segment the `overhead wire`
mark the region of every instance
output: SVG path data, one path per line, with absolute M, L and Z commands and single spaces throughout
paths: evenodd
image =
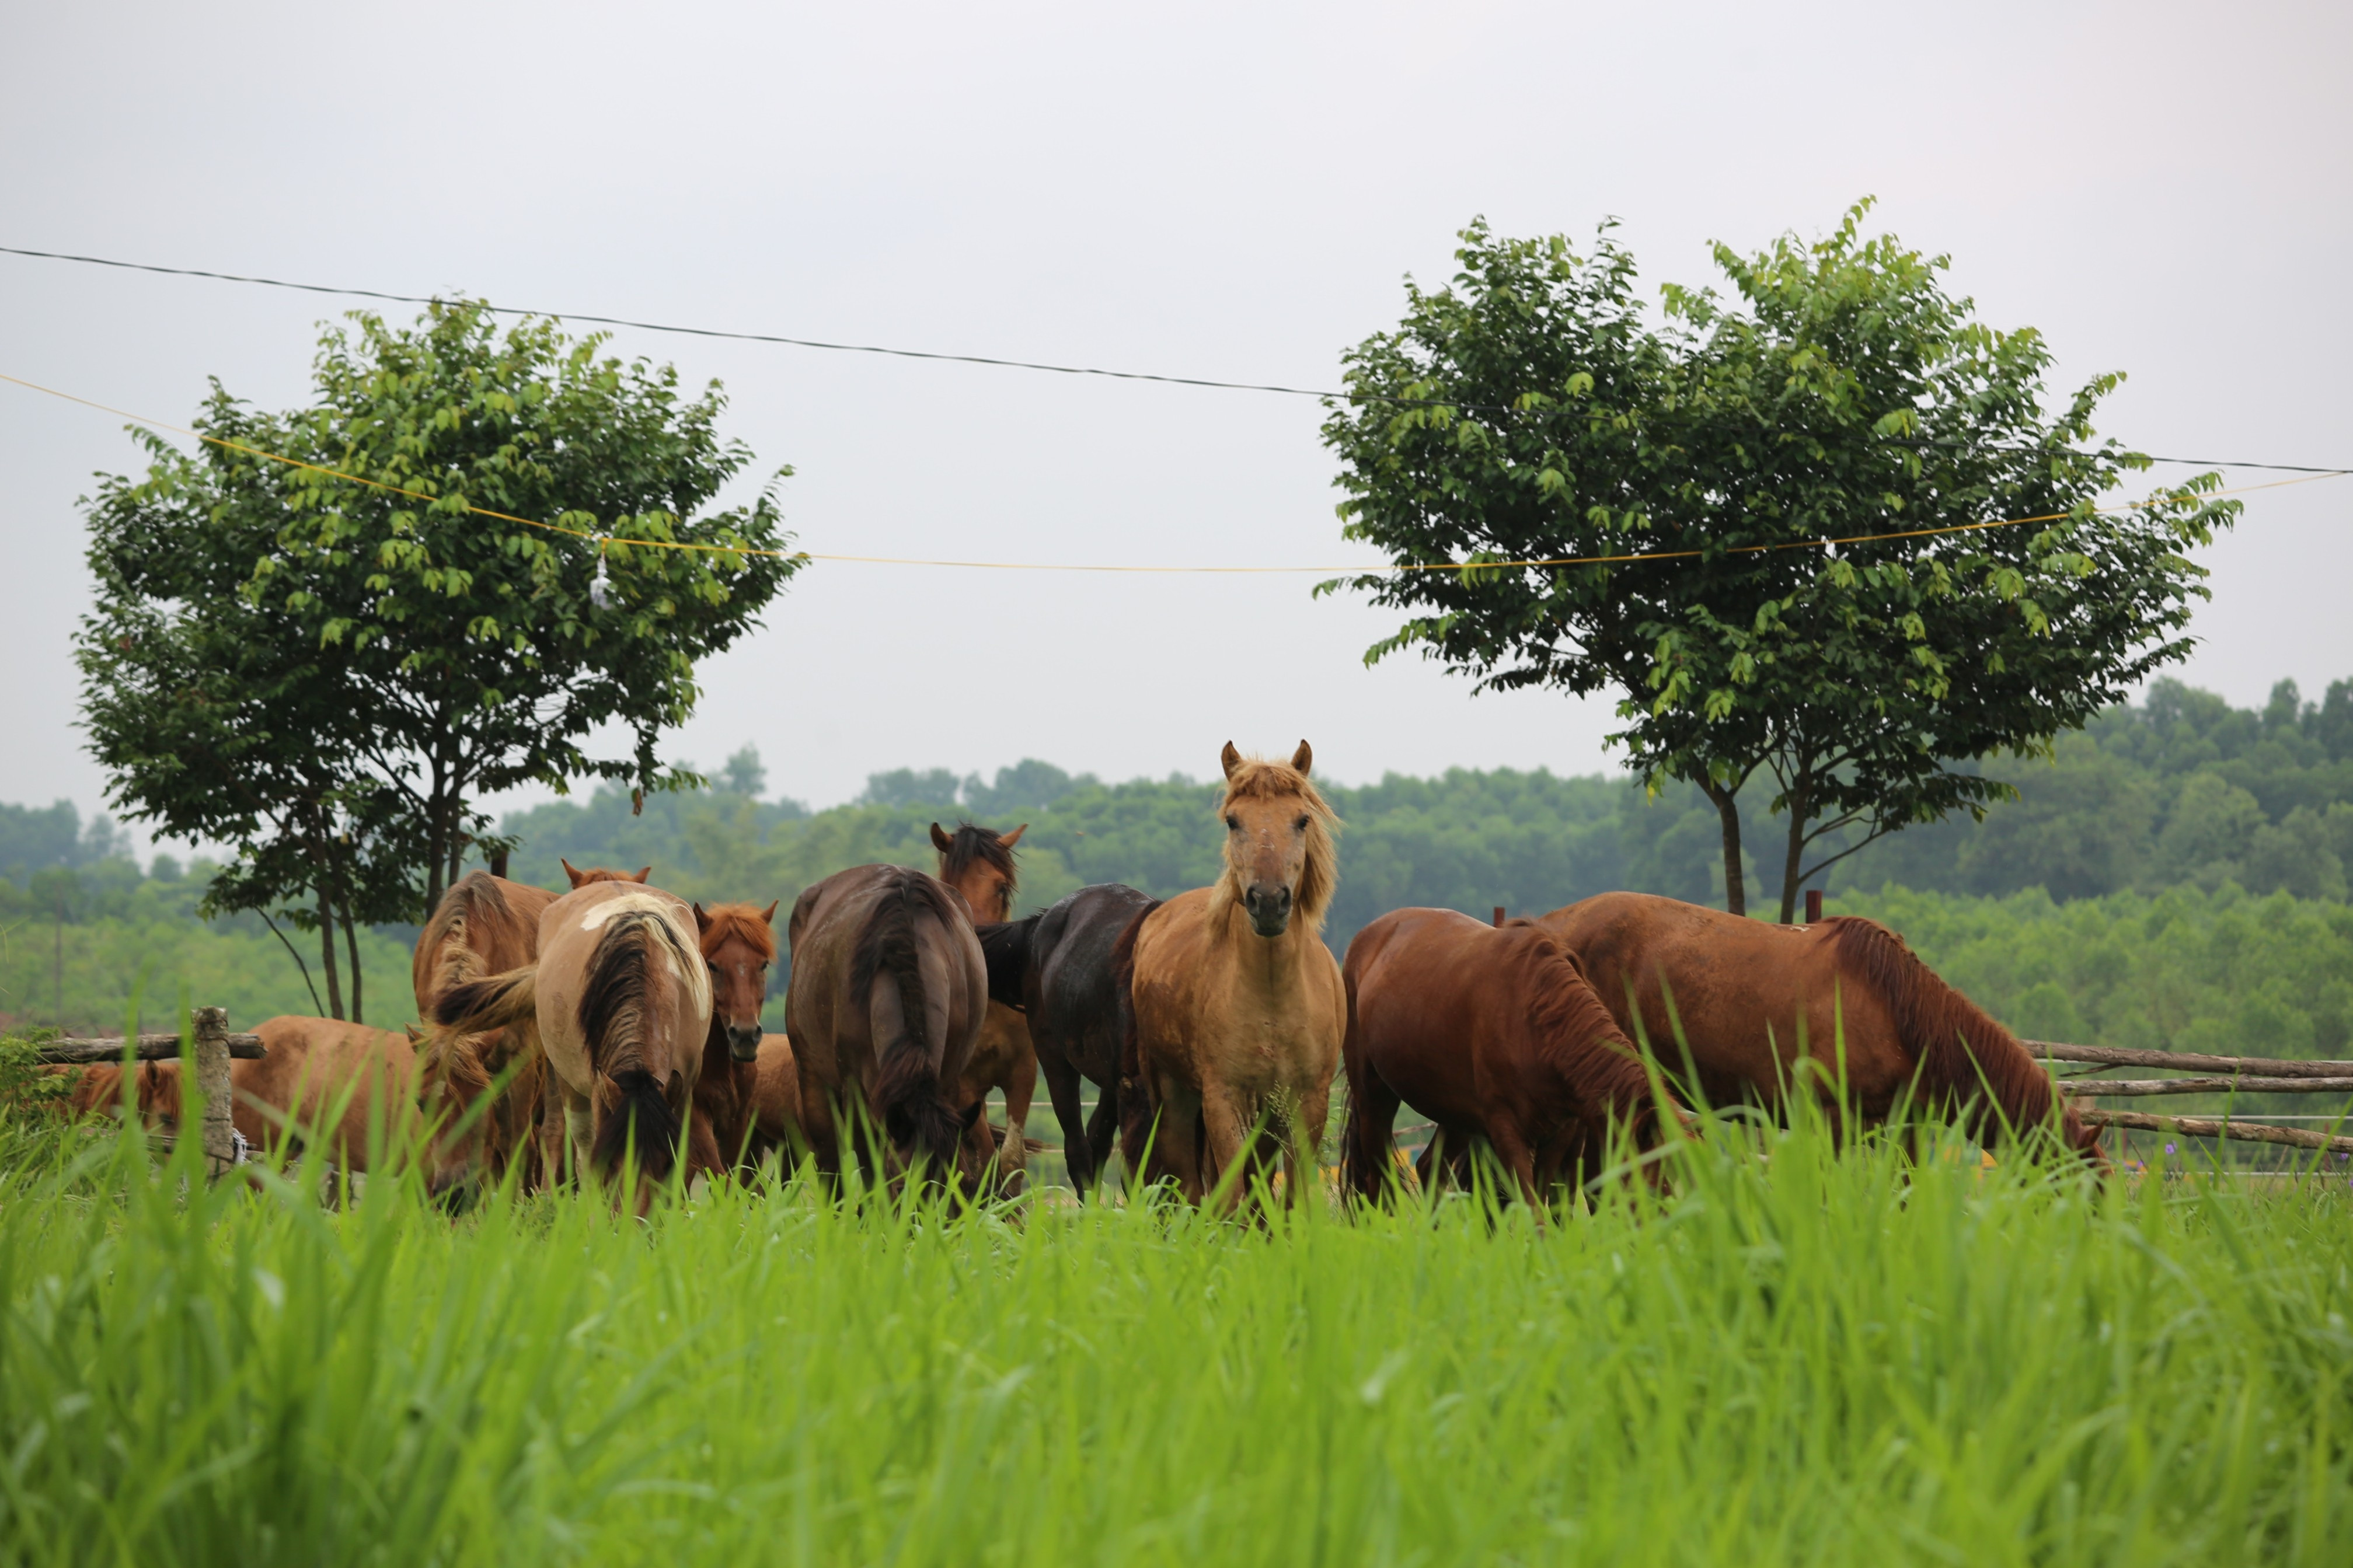
M 1373 563 L 1331 566 L 1219 566 L 1001 562 L 860 555 L 631 538 L 586 531 L 466 504 L 464 513 L 588 541 L 604 552 L 614 546 L 802 561 L 1007 571 L 1042 571 L 1148 574 L 1314 574 L 1342 576 L 1445 571 L 1453 572 L 1580 566 L 1693 558 L 1707 553 L 1700 548 L 1567 557 L 1425 563 Z M 175 434 L 269 461 L 432 504 L 442 505 L 449 499 L 270 451 L 232 439 L 159 421 L 0 371 L 1 381 L 121 417 L 142 427 Z M 2072 510 L 1935 527 L 1728 548 L 1725 554 L 1752 554 L 1944 535 L 2064 520 L 2086 514 Z M 2209 491 L 2184 491 L 2089 510 L 2088 515 L 2110 515 L 2196 496 L 2211 499 L 2340 477 L 2352 470 L 2328 470 L 2291 479 Z
M 486 300 L 475 302 L 498 315 L 530 316 L 664 333 L 911 359 L 1219 390 L 1241 391 L 1403 406 L 1451 408 L 1472 412 L 1519 415 L 1529 411 L 1508 405 L 1489 405 L 1356 390 L 1344 391 L 1132 371 L 973 354 L 818 340 L 776 334 L 665 323 L 603 315 L 498 305 Z M 0 253 L 157 274 L 227 281 L 326 295 L 426 305 L 443 303 L 442 298 L 321 284 L 0 245 Z M 2317 466 L 2171 458 L 2136 454 L 2153 463 L 2209 468 L 2255 468 L 2327 476 L 2346 470 Z

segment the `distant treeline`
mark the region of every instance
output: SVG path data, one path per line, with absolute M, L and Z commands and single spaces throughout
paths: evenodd
M 2220 698 L 2166 680 L 2139 706 L 2115 710 L 2058 744 L 2056 760 L 2005 760 L 1989 769 L 2021 791 L 1978 824 L 1964 819 L 1910 830 L 1842 861 L 1828 879 L 1834 908 L 1890 886 L 1974 900 L 1867 900 L 1932 951 L 1942 942 L 1911 928 L 1930 909 L 1977 909 L 1989 897 L 2010 912 L 2099 899 L 2105 922 L 2125 918 L 2116 896 L 2182 890 L 2181 911 L 2243 903 L 2229 889 L 2342 906 L 2353 852 L 2353 681 L 2336 681 L 2316 705 L 2283 681 L 2263 710 L 2234 710 Z M 1177 778 L 1111 784 L 1035 760 L 999 771 L 993 781 L 938 770 L 874 774 L 858 803 L 820 812 L 769 798 L 758 757 L 747 751 L 716 771 L 710 791 L 648 797 L 639 816 L 618 790 L 514 813 L 502 826 L 522 840 L 510 874 L 561 888 L 560 862 L 656 868 L 659 882 L 692 898 L 792 900 L 800 888 L 839 868 L 877 859 L 930 866 L 929 823 L 967 817 L 1004 829 L 1024 821 L 1022 905 L 1037 908 L 1087 882 L 1120 880 L 1165 895 L 1208 881 L 1218 868 L 1210 784 Z M 1647 889 L 1696 901 L 1721 900 L 1720 827 L 1712 807 L 1685 787 L 1651 798 L 1625 779 L 1456 770 L 1327 791 L 1344 820 L 1341 887 L 1326 931 L 1336 949 L 1377 913 L 1406 904 L 1535 912 L 1611 889 Z M 45 811 L 0 805 L 0 924 L 9 934 L 0 966 L 0 1013 L 45 1023 L 54 1009 L 54 927 L 101 923 L 148 933 L 126 950 L 157 974 L 171 967 L 167 931 L 190 932 L 203 873 L 160 856 L 145 876 L 124 857 L 118 830 L 62 803 Z M 2051 991 L 1984 980 L 1989 1005 L 2024 1008 L 2031 1031 L 2134 1043 L 2243 1033 L 2236 1004 L 2135 1025 L 2093 996 L 2085 975 L 2053 973 L 2046 979 L 2075 1000 L 2073 1016 L 2057 1010 Z M 2327 1051 L 2344 1042 L 2345 999 L 2327 1000 L 2326 978 L 2269 985 L 2270 1006 L 2295 1010 L 2304 1023 L 2262 1032 Z M 406 965 L 390 962 L 410 932 L 386 927 L 367 955 L 369 1020 L 387 1024 L 409 1016 Z M 253 916 L 214 929 L 250 952 L 253 976 L 283 971 L 287 996 L 309 1008 L 291 959 Z M 69 1015 L 79 963 L 96 984 L 109 965 L 95 949 L 66 963 Z M 125 973 L 90 997 L 94 1012 L 119 1011 L 132 977 Z

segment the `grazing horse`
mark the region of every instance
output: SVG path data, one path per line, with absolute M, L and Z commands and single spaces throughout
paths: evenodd
M 750 1160 L 750 1145 L 763 1036 L 760 1016 L 765 1001 L 767 974 L 777 952 L 772 925 L 776 902 L 764 910 L 747 903 L 693 907 L 702 953 L 713 986 L 713 1006 L 700 1074 L 695 1084 L 688 1148 L 689 1174 L 720 1175 Z
M 969 1187 L 982 1178 L 977 1165 L 960 1158 L 967 1131 L 986 1104 L 954 1101 L 987 1011 L 986 968 L 965 900 L 937 879 L 909 868 L 871 864 L 839 872 L 802 890 L 787 925 L 792 961 L 786 1004 L 787 1030 L 799 1076 L 802 1125 L 821 1173 L 837 1179 L 841 1168 L 839 1118 L 853 1118 L 853 1135 L 877 1121 L 889 1144 L 879 1174 L 895 1175 L 922 1161 L 934 1181 L 951 1170 Z M 871 1173 L 873 1152 L 862 1137 L 854 1139 Z
M 1124 1077 L 1120 1112 L 1130 1158 L 1153 1139 L 1147 1180 L 1169 1174 L 1197 1204 L 1253 1155 L 1254 1127 L 1262 1115 L 1281 1122 L 1287 1166 L 1286 1202 L 1296 1205 L 1320 1178 L 1317 1152 L 1345 1028 L 1345 994 L 1338 966 L 1319 934 L 1336 879 L 1335 817 L 1307 777 L 1313 754 L 1303 740 L 1289 764 L 1242 757 L 1229 742 L 1221 756 L 1227 782 L 1219 812 L 1226 830 L 1223 875 L 1214 887 L 1186 892 L 1139 915 L 1117 942 L 1114 969 L 1124 1003 Z
M 967 1106 L 1002 1089 L 1008 1122 L 1001 1137 L 984 1114 L 967 1130 L 965 1161 L 985 1168 L 990 1184 L 1007 1196 L 1018 1195 L 1026 1187 L 1026 1125 L 1036 1087 L 1039 1061 L 1020 1006 L 992 997 L 955 1096 L 955 1103 Z M 1010 919 L 1018 883 L 1013 848 L 1026 830 L 1026 823 L 1003 836 L 966 821 L 952 836 L 934 822 L 930 836 L 940 855 L 939 879 L 964 896 L 976 926 L 997 926 Z
M 1990 1141 L 2007 1128 L 2023 1133 L 2048 1121 L 2056 1098 L 2051 1079 L 2010 1033 L 1945 983 L 1885 927 L 1858 917 L 1838 917 L 1804 926 L 1774 925 L 1658 896 L 1620 892 L 1592 898 L 1542 916 L 1537 922 L 1577 955 L 1598 995 L 1627 1034 L 1646 1032 L 1660 1062 L 1672 1071 L 1688 1047 L 1702 1093 L 1718 1104 L 1744 1099 L 1772 1106 L 1806 1079 L 1838 1129 L 1851 1108 L 1868 1125 L 1884 1121 L 1908 1089 L 1928 1103 L 1960 1110 L 1968 1131 Z M 2096 1133 L 2062 1100 L 2058 1125 L 2066 1143 L 2096 1165 L 2105 1165 Z
M 980 930 L 993 1001 L 1024 1007 L 1030 1039 L 1063 1135 L 1064 1156 L 1071 1182 L 1083 1199 L 1105 1164 L 1119 1123 L 1121 1026 L 1113 953 L 1121 934 L 1155 903 L 1148 895 L 1122 884 L 1102 884 L 1078 889 L 1039 915 Z M 1092 1118 L 1083 1119 L 1080 1098 L 1082 1076 L 1097 1085 L 1099 1100 Z
M 231 1059 L 231 1121 L 257 1155 L 288 1158 L 302 1149 L 315 1148 L 342 1173 L 366 1173 L 375 1160 L 398 1158 L 417 1127 L 414 1050 L 407 1034 L 332 1019 L 283 1015 L 256 1027 L 266 1054 L 259 1058 Z M 135 1110 L 150 1130 L 175 1133 L 183 1113 L 180 1063 L 169 1060 L 141 1063 L 134 1076 Z M 79 1114 L 110 1110 L 121 1103 L 121 1066 L 104 1065 L 84 1068 L 70 1102 Z
M 541 918 L 537 964 L 452 987 L 437 1002 L 437 1021 L 452 1031 L 474 1032 L 533 1022 L 563 1106 L 567 1143 L 575 1161 L 609 1174 L 633 1146 L 638 1168 L 649 1182 L 666 1178 L 676 1162 L 681 1127 L 700 1074 L 712 1013 L 712 980 L 701 953 L 691 907 L 683 900 L 629 880 L 589 882 L 551 903 Z M 642 1188 L 637 1201 L 641 1212 L 651 1198 Z
M 1350 1091 L 1342 1172 L 1348 1186 L 1362 1198 L 1383 1196 L 1393 1169 L 1392 1123 L 1401 1100 L 1436 1125 L 1426 1156 L 1425 1185 L 1447 1150 L 1482 1137 L 1512 1173 L 1524 1201 L 1540 1216 L 1545 1194 L 1566 1181 L 1581 1184 L 1598 1173 L 1612 1125 L 1628 1130 L 1641 1149 L 1659 1143 L 1657 1109 L 1641 1057 L 1597 998 L 1574 957 L 1553 938 L 1523 920 L 1498 929 L 1453 910 L 1406 908 L 1383 916 L 1363 929 L 1351 942 L 1343 968 L 1348 1008 L 1343 1058 Z
M 519 1164 L 519 1186 L 527 1192 L 548 1184 L 555 1173 L 542 1159 L 544 1064 L 527 1021 L 507 1028 L 471 1035 L 429 1033 L 420 1043 L 418 1081 L 419 1107 L 447 1128 L 457 1129 L 501 1073 L 513 1072 L 502 1093 L 465 1129 L 438 1141 L 427 1184 L 437 1196 L 483 1173 L 495 1183 Z M 537 959 L 539 918 L 558 895 L 476 869 L 448 888 L 419 937 L 411 970 L 419 1017 L 430 1019 L 440 995 L 459 984 L 530 964 Z M 617 880 L 616 873 L 575 874 Z

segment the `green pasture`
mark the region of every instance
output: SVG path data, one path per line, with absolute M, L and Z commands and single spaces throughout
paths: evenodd
M 384 1175 L 348 1210 L 323 1209 L 309 1179 L 205 1185 L 185 1148 L 160 1167 L 140 1138 L 49 1127 L 12 1133 L 0 1185 L 0 1557 L 22 1563 L 2331 1563 L 2353 1559 L 2353 1203 L 2341 1173 L 2263 1185 L 2191 1173 L 2108 1184 L 1940 1144 L 1914 1163 L 1880 1142 L 1835 1155 L 1814 1129 L 1761 1133 L 1715 1123 L 1663 1202 L 1618 1194 L 1544 1231 L 1475 1197 L 1354 1219 L 1318 1208 L 1258 1226 L 1142 1206 L 961 1213 L 925 1204 L 829 1204 L 805 1184 L 665 1201 L 642 1223 L 583 1196 L 495 1200 L 455 1223 Z

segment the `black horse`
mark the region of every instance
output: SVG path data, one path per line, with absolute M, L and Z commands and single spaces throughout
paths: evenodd
M 1022 921 L 978 927 L 992 1000 L 1026 1009 L 1029 1028 L 1061 1131 L 1066 1165 L 1071 1184 L 1083 1197 L 1107 1160 L 1119 1122 L 1117 1092 L 1121 1036 L 1112 951 L 1120 934 L 1155 900 L 1124 884 L 1103 884 L 1081 889 L 1042 912 Z M 1092 1118 L 1082 1120 L 1079 1089 L 1082 1076 L 1099 1086 L 1099 1100 Z

